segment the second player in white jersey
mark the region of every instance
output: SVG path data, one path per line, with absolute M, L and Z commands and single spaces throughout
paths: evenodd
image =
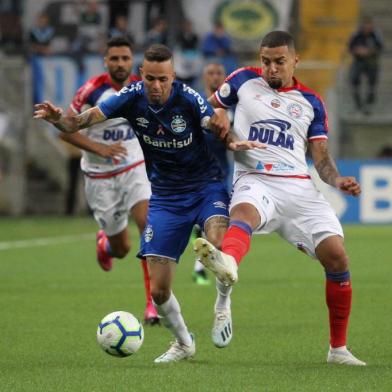
M 123 154 L 116 156 L 103 156 L 91 151 L 86 150 L 82 150 L 82 156 L 81 165 L 82 171 L 92 177 L 104 173 L 115 173 L 123 170 L 128 167 L 142 163 L 144 159 L 140 145 L 129 122 L 123 118 L 106 120 L 104 123 L 96 124 L 86 129 L 80 131 L 81 134 L 87 136 L 91 141 L 105 145 L 112 145 L 120 142 L 124 150 Z M 76 114 L 78 114 L 98 104 L 105 99 L 119 91 L 119 86 L 114 85 L 107 72 L 91 79 L 84 85 L 78 91 L 69 108 Z M 129 81 L 133 81 L 137 80 L 136 76 L 131 76 Z

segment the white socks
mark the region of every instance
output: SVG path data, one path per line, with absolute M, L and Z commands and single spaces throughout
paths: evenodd
M 173 334 L 176 338 L 178 342 L 188 346 L 192 345 L 192 340 L 183 318 L 181 312 L 180 306 L 176 298 L 172 292 L 170 296 L 166 302 L 161 305 L 154 304 L 157 310 L 159 315 L 162 317 L 162 321 L 165 327 L 167 327 Z
M 221 283 L 218 279 L 216 279 L 217 297 L 215 305 L 215 311 L 224 309 L 226 310 L 230 310 L 231 302 L 230 293 L 231 295 L 232 290 L 232 286 L 226 286 Z

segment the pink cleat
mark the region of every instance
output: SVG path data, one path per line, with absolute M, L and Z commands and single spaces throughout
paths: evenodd
M 108 240 L 103 230 L 99 230 L 96 236 L 96 246 L 97 260 L 99 264 L 104 271 L 110 271 L 112 268 L 112 262 L 113 258 L 109 255 L 106 249 L 106 244 Z
M 144 321 L 146 325 L 158 325 L 160 324 L 160 320 L 157 311 L 154 306 L 151 302 L 149 302 L 146 307 L 144 314 Z

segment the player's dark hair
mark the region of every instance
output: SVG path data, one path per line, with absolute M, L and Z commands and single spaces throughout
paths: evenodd
M 264 36 L 264 37 L 261 43 L 260 48 L 264 47 L 273 48 L 282 46 L 286 46 L 290 49 L 295 50 L 295 46 L 294 39 L 291 34 L 285 31 L 273 31 Z
M 107 50 L 112 47 L 120 47 L 124 46 L 129 47 L 129 48 L 132 52 L 132 45 L 130 41 L 125 37 L 121 36 L 117 36 L 112 38 L 107 42 Z
M 168 47 L 164 45 L 160 44 L 152 44 L 144 53 L 144 59 L 151 62 L 164 62 L 170 60 L 172 60 L 172 53 Z

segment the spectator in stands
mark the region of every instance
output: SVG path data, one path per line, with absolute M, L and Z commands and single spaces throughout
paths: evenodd
M 152 28 L 147 32 L 145 46 L 150 46 L 153 44 L 161 44 L 166 45 L 168 40 L 167 25 L 166 21 L 163 19 L 159 18 L 154 23 Z
M 129 31 L 128 26 L 128 20 L 126 16 L 122 15 L 117 15 L 115 18 L 113 27 L 109 29 L 109 39 L 116 37 L 122 37 L 126 38 L 131 44 L 133 48 L 134 44 L 133 34 Z
M 205 57 L 209 58 L 214 57 L 223 57 L 228 56 L 232 54 L 232 42 L 229 36 L 226 32 L 222 23 L 216 21 L 212 32 L 208 33 L 204 39 L 202 46 L 202 50 Z
M 196 50 L 198 49 L 199 39 L 196 33 L 194 32 L 192 22 L 189 20 L 185 19 L 182 23 L 180 32 L 179 32 L 177 36 L 176 43 L 182 51 L 189 50 Z
M 166 0 L 146 0 L 144 1 L 145 7 L 145 25 L 146 31 L 149 31 L 155 23 L 157 16 L 160 16 L 165 15 L 166 7 Z
M 89 25 L 100 25 L 102 22 L 102 16 L 100 12 L 99 11 L 99 6 L 97 2 L 95 1 L 88 1 L 86 5 L 86 8 L 81 12 L 80 17 L 80 21 L 82 24 Z
M 21 22 L 23 11 L 23 7 L 22 0 L 12 0 L 7 1 L 0 1 L 0 52 L 3 51 L 6 53 L 20 53 L 23 49 L 23 31 Z
M 46 13 L 42 12 L 37 17 L 35 26 L 29 31 L 29 35 L 30 53 L 37 55 L 47 55 L 51 53 L 51 49 L 50 44 L 55 35 L 55 31 L 54 27 L 50 25 L 49 17 Z
M 202 70 L 202 63 L 198 46 L 199 42 L 199 39 L 197 35 L 193 30 L 193 26 L 190 20 L 184 20 L 181 26 L 181 30 L 176 37 L 176 48 L 174 52 L 174 62 L 177 79 L 193 87 Z
M 107 33 L 103 20 L 102 14 L 98 2 L 93 0 L 87 2 L 80 14 L 80 22 L 78 28 L 78 41 L 80 41 L 79 46 L 83 47 L 83 50 L 87 49 L 88 52 L 93 53 L 99 53 L 103 50 L 106 39 Z
M 392 159 L 392 145 L 384 145 L 380 150 L 377 156 L 378 158 L 383 159 Z
M 357 110 L 361 111 L 365 114 L 369 114 L 371 107 L 375 101 L 375 92 L 379 70 L 378 60 L 383 47 L 383 41 L 380 33 L 374 25 L 373 20 L 369 17 L 364 17 L 359 28 L 351 37 L 349 41 L 349 50 L 353 58 L 350 79 L 353 90 L 353 98 Z M 361 82 L 362 76 L 366 76 L 368 80 L 367 92 L 365 102 L 361 96 Z

